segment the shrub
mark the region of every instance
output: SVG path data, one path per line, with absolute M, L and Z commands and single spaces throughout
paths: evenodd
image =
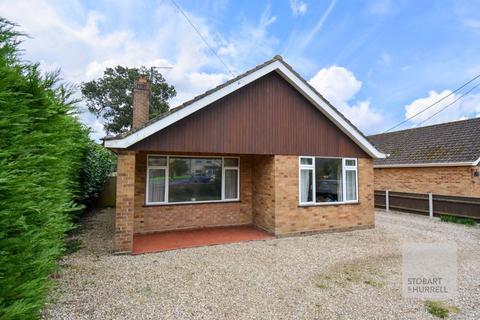
M 470 218 L 454 216 L 450 215 L 441 215 L 440 218 L 440 220 L 444 222 L 448 222 L 460 224 L 468 225 L 472 226 L 476 224 L 475 220 Z
M 427 308 L 429 313 L 439 318 L 443 319 L 448 317 L 450 313 L 457 314 L 460 310 L 460 309 L 454 306 L 450 305 L 445 302 L 441 301 L 430 301 L 430 300 L 425 302 L 425 304 Z
M 88 133 L 75 116 L 71 92 L 66 88 L 58 84 L 58 74 L 41 75 L 37 66 L 20 61 L 17 50 L 19 34 L 14 31 L 14 26 L 0 17 L 0 234 L 0 319 L 35 319 L 44 302 L 46 290 L 50 285 L 49 275 L 56 266 L 56 262 L 64 250 L 64 233 L 71 228 L 71 213 L 82 209 L 72 201 L 79 195 L 79 179 L 82 157 L 88 142 Z
M 114 171 L 116 167 L 116 156 L 111 151 L 92 141 L 89 144 L 83 160 L 83 167 L 81 173 L 81 188 L 80 201 L 89 207 L 95 198 L 99 196 L 108 177 L 108 175 Z

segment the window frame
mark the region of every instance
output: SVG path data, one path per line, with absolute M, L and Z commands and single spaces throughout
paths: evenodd
M 315 183 L 315 157 L 301 156 L 300 156 L 298 162 L 299 160 L 299 169 L 298 188 L 299 204 L 302 205 L 315 205 L 316 186 Z M 301 174 L 302 170 L 307 170 L 312 171 L 312 201 L 306 202 L 302 202 L 301 199 Z M 312 164 L 302 164 L 301 161 L 303 158 L 307 158 L 312 160 Z
M 328 157 L 320 156 L 299 156 L 298 162 L 299 166 L 298 177 L 298 194 L 299 206 L 318 206 L 331 205 L 354 204 L 359 203 L 358 172 L 358 159 L 356 158 Z M 332 202 L 316 202 L 316 177 L 315 166 L 316 158 L 335 159 L 342 159 L 342 201 Z M 301 170 L 312 170 L 312 193 L 313 191 L 312 201 L 308 202 L 302 202 L 301 195 Z M 355 175 L 356 199 L 352 200 L 346 200 L 346 171 L 354 171 Z M 301 161 L 302 158 L 308 158 L 312 159 L 312 164 L 302 164 Z M 355 166 L 347 166 L 345 161 L 351 161 L 355 161 Z
M 192 155 L 181 155 L 147 154 L 146 165 L 146 185 L 144 202 L 146 206 L 166 205 L 199 204 L 210 203 L 233 202 L 240 201 L 240 157 L 236 156 L 214 156 Z M 177 158 L 208 158 L 221 159 L 222 163 L 221 200 L 186 201 L 178 202 L 168 202 L 169 190 L 169 169 L 170 157 Z M 149 188 L 149 174 L 151 169 L 165 169 L 166 176 L 165 183 L 165 197 L 163 202 L 152 202 L 148 200 Z M 225 199 L 225 169 L 237 169 L 237 198 Z M 166 157 L 166 166 L 149 166 L 149 157 Z M 224 166 L 224 162 L 226 158 L 234 158 L 238 160 L 238 166 Z

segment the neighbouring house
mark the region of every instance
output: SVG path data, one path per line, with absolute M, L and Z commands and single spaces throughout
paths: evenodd
M 134 96 L 133 130 L 118 136 L 105 138 L 104 145 L 118 153 L 115 247 L 117 251 L 131 252 L 134 235 L 181 229 L 241 225 L 253 225 L 278 236 L 309 232 L 370 228 L 374 226 L 373 160 L 384 157 L 365 136 L 291 68 L 278 56 L 152 120 L 148 120 L 149 100 L 149 85 L 145 77 L 137 81 Z
M 469 197 L 480 197 L 480 118 L 457 121 L 387 133 L 369 136 L 370 141 L 379 149 L 386 153 L 389 157 L 374 160 L 375 190 L 387 190 L 396 192 L 419 193 L 423 194 L 430 193 L 441 195 Z

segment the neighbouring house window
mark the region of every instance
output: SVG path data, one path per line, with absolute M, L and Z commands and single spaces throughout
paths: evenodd
M 357 159 L 333 158 L 309 157 L 300 157 L 299 188 L 299 200 L 300 204 L 346 203 L 347 202 L 354 202 L 358 201 L 357 164 Z
M 157 156 L 149 155 L 148 159 L 146 204 L 153 204 L 179 203 L 202 202 L 212 202 L 228 200 L 239 200 L 239 158 L 190 157 L 172 156 Z

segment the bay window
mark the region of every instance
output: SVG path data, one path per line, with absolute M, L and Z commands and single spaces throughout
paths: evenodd
M 239 200 L 239 158 L 209 157 L 160 156 L 149 155 L 147 161 L 147 181 L 146 204 L 172 204 L 179 203 L 212 202 Z
M 302 157 L 299 157 L 299 201 L 301 205 L 358 202 L 358 192 L 357 159 L 343 158 Z

